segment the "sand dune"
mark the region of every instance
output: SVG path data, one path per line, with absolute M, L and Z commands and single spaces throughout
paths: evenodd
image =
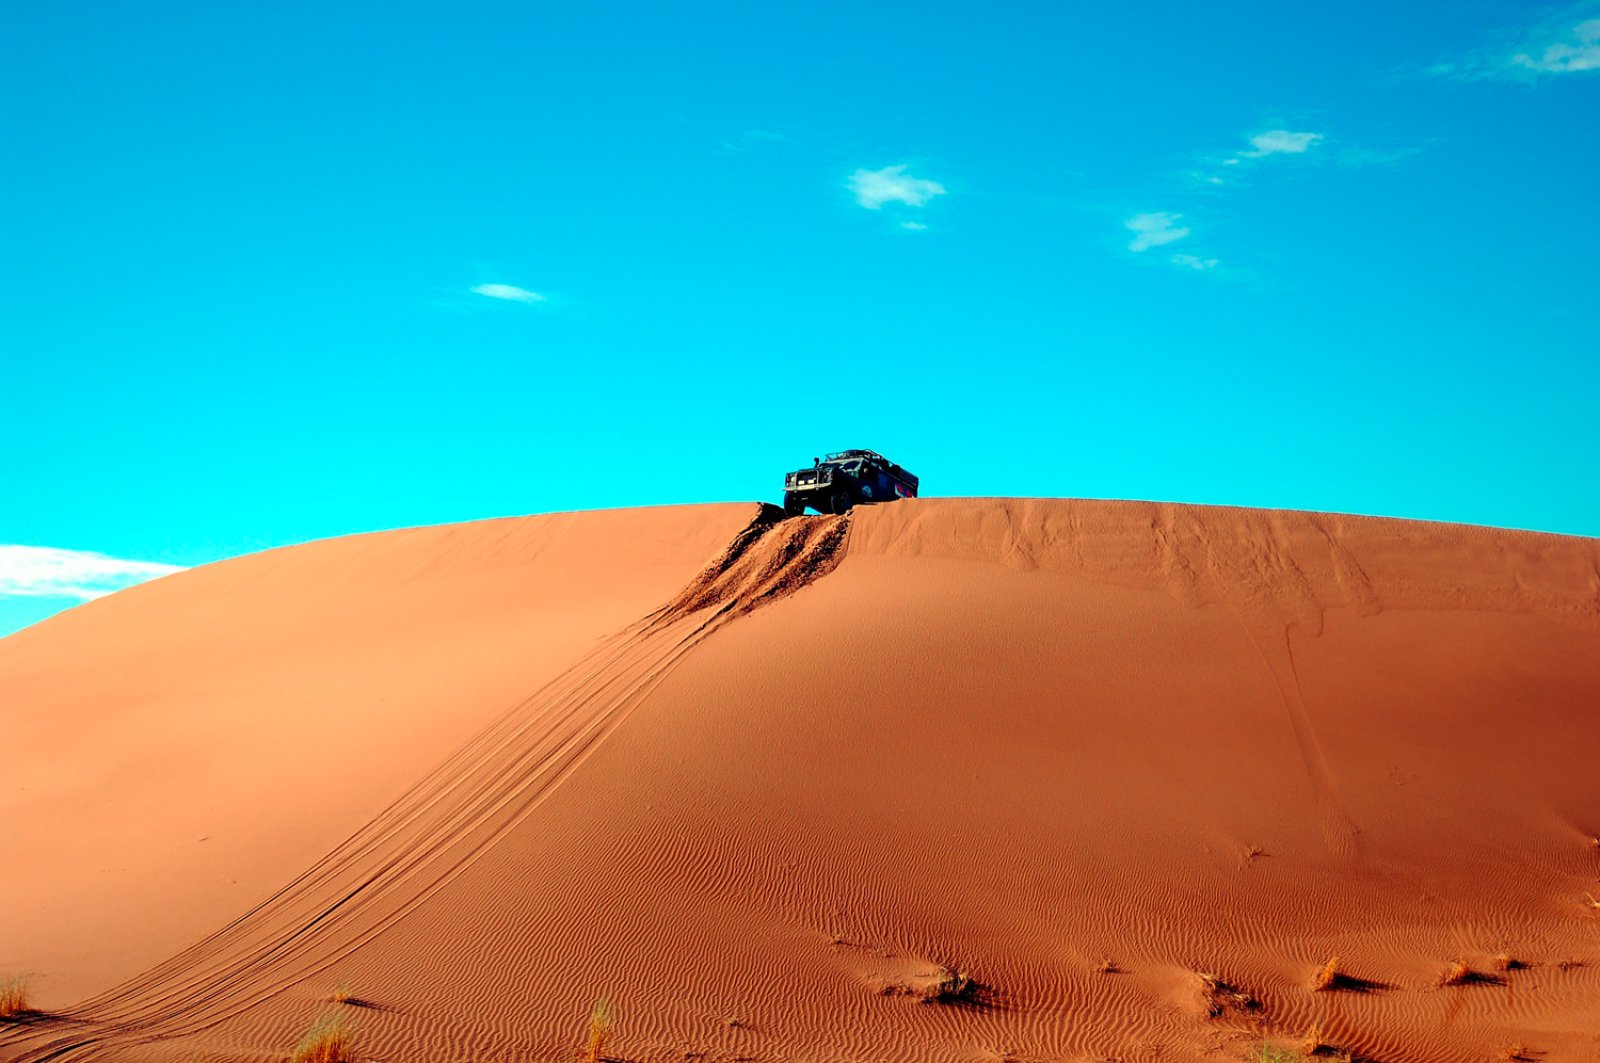
M 1600 542 L 1566 537 L 1304 513 L 1079 501 L 921 500 L 785 522 L 752 505 L 559 515 L 353 537 L 237 559 L 134 588 L 0 641 L 5 837 L 0 876 L 0 973 L 31 971 L 35 1014 L 0 1027 L 0 1060 L 279 1060 L 341 986 L 363 1060 L 571 1060 L 595 1000 L 610 1000 L 618 1018 L 605 1055 L 616 1060 L 1240 1060 L 1265 1037 L 1296 1045 L 1313 1025 L 1329 1051 L 1382 1061 L 1600 1060 Z M 968 972 L 974 985 L 928 1003 L 942 970 Z

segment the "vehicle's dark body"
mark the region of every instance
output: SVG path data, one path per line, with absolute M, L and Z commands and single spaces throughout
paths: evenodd
M 897 498 L 917 497 L 919 478 L 871 450 L 847 450 L 831 454 L 811 467 L 788 473 L 785 480 L 784 509 L 788 516 L 800 515 L 809 507 L 821 513 L 844 513 L 854 505 L 891 501 Z

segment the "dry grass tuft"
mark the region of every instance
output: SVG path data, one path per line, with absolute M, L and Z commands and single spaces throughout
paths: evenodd
M 1217 1018 L 1230 1011 L 1253 1012 L 1260 1010 L 1261 1002 L 1244 991 L 1213 974 L 1197 973 L 1201 986 L 1201 995 L 1208 1017 Z
M 938 969 L 932 980 L 920 989 L 919 996 L 924 1003 L 953 1003 L 970 1000 L 979 988 L 977 983 L 966 971 L 942 965 Z
M 1342 992 L 1360 994 L 1383 992 L 1394 989 L 1393 985 L 1356 976 L 1343 967 L 1339 957 L 1334 956 L 1312 974 L 1307 987 L 1313 992 Z
M 1505 986 L 1507 981 L 1497 975 L 1487 975 L 1479 970 L 1472 970 L 1464 959 L 1459 959 L 1438 975 L 1438 986 Z M 1518 968 L 1523 966 L 1507 956 L 1506 961 Z M 1512 967 L 1501 967 L 1501 970 L 1512 970 Z
M 1475 971 L 1463 959 L 1458 959 L 1447 968 L 1439 977 L 1437 985 L 1441 987 L 1476 985 L 1504 985 L 1506 980 L 1497 975 Z
M 1340 982 L 1343 973 L 1340 968 L 1338 956 L 1333 956 L 1317 971 L 1313 978 L 1311 988 L 1313 992 L 1329 991 L 1335 988 Z
M 602 1052 L 614 1023 L 614 1016 L 609 1002 L 603 999 L 597 1001 L 592 1010 L 588 1026 L 586 1041 L 578 1056 L 581 1063 L 601 1063 L 604 1059 Z
M 1503 952 L 1494 956 L 1494 963 L 1495 969 L 1501 972 L 1509 972 L 1528 968 L 1530 964 L 1507 953 Z
M 993 1003 L 989 988 L 976 980 L 965 969 L 941 964 L 931 973 L 912 978 L 892 980 L 878 984 L 879 995 L 908 997 L 921 1004 L 938 1004 L 956 1006 L 987 1007 Z
M 1123 969 L 1113 960 L 1108 958 L 1101 961 L 1096 969 L 1099 973 L 1106 974 L 1114 974 L 1123 973 Z
M 290 1056 L 290 1063 L 357 1063 L 354 1046 L 354 1027 L 343 1012 L 333 1012 L 318 1019 L 303 1037 Z
M 1292 1048 L 1273 1046 L 1263 1042 L 1246 1060 L 1246 1063 L 1305 1063 L 1307 1057 L 1302 1053 Z
M 1499 1058 L 1507 1063 L 1533 1063 L 1539 1058 L 1522 1043 L 1518 1042 L 1503 1049 Z
M 1315 1023 L 1306 1033 L 1302 1039 L 1300 1049 L 1302 1057 L 1290 1056 L 1289 1059 L 1311 1058 L 1332 1060 L 1336 1063 L 1366 1063 L 1349 1050 L 1342 1048 L 1328 1040 L 1321 1031 L 1320 1023 Z
M 9 1021 L 23 1017 L 31 1011 L 28 1000 L 28 989 L 29 975 L 19 974 L 0 981 L 0 1021 Z

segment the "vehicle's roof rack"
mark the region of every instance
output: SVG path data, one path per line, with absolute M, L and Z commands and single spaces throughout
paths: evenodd
M 831 462 L 855 459 L 870 459 L 879 463 L 894 475 L 914 487 L 919 487 L 919 479 L 899 465 L 885 458 L 880 454 L 871 450 L 860 448 L 828 453 L 824 460 Z

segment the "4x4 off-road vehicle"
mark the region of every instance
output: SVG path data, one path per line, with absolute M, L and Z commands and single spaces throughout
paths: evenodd
M 788 473 L 785 480 L 784 509 L 788 516 L 801 515 L 808 507 L 823 513 L 845 513 L 854 505 L 889 501 L 917 496 L 919 478 L 873 451 L 857 449 L 828 454 L 824 460 L 815 459 L 812 467 Z

